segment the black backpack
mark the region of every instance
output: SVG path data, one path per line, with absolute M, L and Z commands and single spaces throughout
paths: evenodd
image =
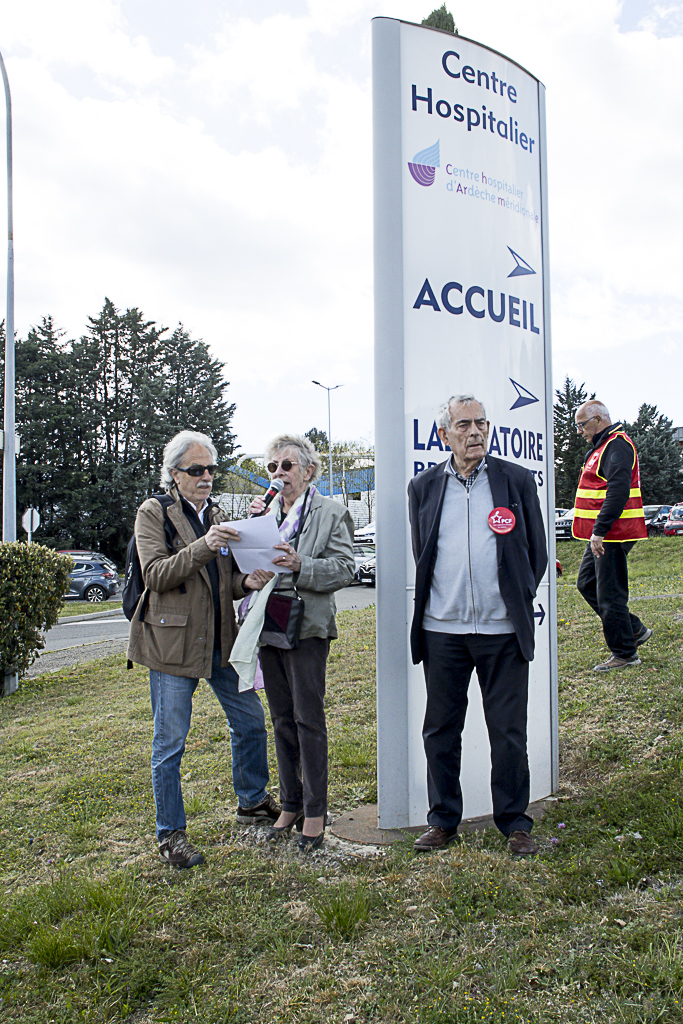
M 124 584 L 122 592 L 122 606 L 124 614 L 129 621 L 133 619 L 141 597 L 146 590 L 134 532 L 128 543 L 126 559 Z M 175 528 L 168 517 L 168 508 L 176 500 L 172 495 L 166 493 L 152 495 L 162 506 L 164 514 L 164 529 L 167 545 L 173 551 L 173 541 L 175 534 Z M 148 597 L 140 608 L 139 621 L 144 621 Z

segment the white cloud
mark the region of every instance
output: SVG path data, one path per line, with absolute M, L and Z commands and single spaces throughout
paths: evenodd
M 132 86 L 144 87 L 156 82 L 172 72 L 174 62 L 167 57 L 155 58 L 145 38 L 127 34 L 125 22 L 118 3 L 113 0 L 62 0 L 57 4 L 50 0 L 26 0 L 3 10 L 3 42 L 9 52 L 16 49 L 30 55 L 40 66 L 53 69 L 87 67 L 99 77 Z

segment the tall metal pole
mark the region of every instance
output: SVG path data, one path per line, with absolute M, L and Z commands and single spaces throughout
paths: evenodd
M 5 346 L 4 421 L 3 472 L 3 542 L 16 541 L 16 463 L 15 440 L 15 356 L 14 333 L 14 280 L 13 257 L 13 191 L 12 168 L 12 131 L 11 98 L 8 78 L 4 61 L 0 53 L 0 68 L 4 85 L 6 101 L 7 204 L 8 249 L 7 278 L 7 302 L 5 326 L 6 339 Z
M 328 403 L 328 445 L 329 467 L 329 496 L 333 499 L 333 481 L 332 458 L 331 416 L 330 395 L 331 390 L 334 390 L 344 385 L 338 385 L 331 387 L 326 386 L 317 381 L 311 381 L 327 391 Z

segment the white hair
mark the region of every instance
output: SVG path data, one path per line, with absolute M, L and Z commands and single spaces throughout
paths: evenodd
M 436 421 L 437 428 L 449 431 L 452 422 L 451 413 L 451 408 L 452 404 L 469 404 L 476 403 L 480 405 L 486 418 L 486 412 L 483 402 L 472 394 L 452 395 L 438 410 Z
M 598 415 L 603 419 L 611 423 L 611 419 L 610 414 L 606 406 L 600 401 L 596 399 L 590 399 L 585 402 L 583 407 L 585 412 L 589 413 L 591 417 Z
M 160 477 L 161 487 L 168 491 L 174 484 L 174 480 L 171 474 L 170 470 L 178 467 L 188 449 L 193 445 L 201 445 L 209 451 L 212 463 L 217 463 L 217 451 L 211 439 L 203 433 L 187 430 L 183 430 L 177 434 L 165 445 L 163 456 L 163 462 Z
M 293 448 L 297 451 L 302 471 L 312 466 L 314 471 L 311 477 L 311 484 L 321 476 L 321 461 L 319 455 L 308 438 L 298 435 L 281 434 L 275 437 L 267 445 L 265 451 L 265 458 L 266 464 L 274 459 L 275 454 L 285 449 Z

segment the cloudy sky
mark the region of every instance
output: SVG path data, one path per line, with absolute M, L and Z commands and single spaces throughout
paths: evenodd
M 275 430 L 327 427 L 327 397 L 310 379 L 341 386 L 332 397 L 334 437 L 373 439 L 373 411 L 370 21 L 378 14 L 420 22 L 437 0 L 102 0 L 24 0 L 3 9 L 0 38 L 13 93 L 15 165 L 16 328 L 21 334 L 50 313 L 69 336 L 78 335 L 108 295 L 121 310 L 132 305 L 172 329 L 180 320 L 227 364 L 239 443 L 246 452 L 258 451 Z M 547 87 L 554 372 L 558 387 L 566 374 L 602 396 L 615 417 L 633 418 L 646 400 L 683 426 L 681 273 L 683 133 L 683 1 L 657 4 L 648 0 L 554 0 L 471 0 L 451 5 L 460 33 L 499 50 L 536 74 Z

